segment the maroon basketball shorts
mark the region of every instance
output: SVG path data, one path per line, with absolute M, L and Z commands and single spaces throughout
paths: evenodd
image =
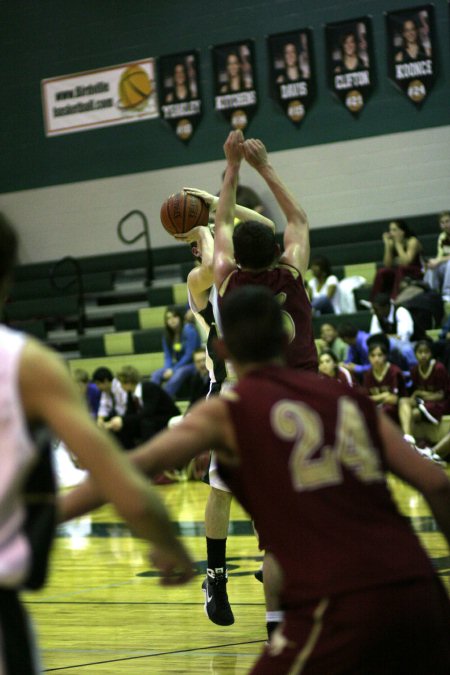
M 450 602 L 438 579 L 416 579 L 314 601 L 285 612 L 285 621 L 274 634 L 271 641 L 251 671 L 252 675 L 281 675 L 285 674 L 326 675 L 450 675 Z

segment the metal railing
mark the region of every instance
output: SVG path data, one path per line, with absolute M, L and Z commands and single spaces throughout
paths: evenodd
M 54 264 L 50 272 L 50 282 L 54 289 L 62 291 L 66 291 L 73 286 L 76 286 L 77 304 L 77 333 L 82 336 L 85 331 L 86 316 L 85 311 L 85 303 L 83 277 L 81 267 L 78 260 L 71 256 L 66 256 Z M 63 265 L 68 265 L 72 267 L 73 275 L 67 279 L 65 275 L 57 274 Z
M 143 238 L 145 239 L 146 251 L 146 258 L 147 262 L 146 267 L 146 285 L 150 286 L 154 277 L 153 262 L 153 258 L 150 241 L 150 237 L 148 221 L 145 215 L 142 211 L 136 209 L 129 212 L 124 216 L 120 220 L 117 227 L 117 232 L 120 240 L 125 244 L 130 245 Z M 133 238 L 127 238 L 124 234 L 124 229 L 125 223 L 136 216 L 140 219 L 142 227 Z

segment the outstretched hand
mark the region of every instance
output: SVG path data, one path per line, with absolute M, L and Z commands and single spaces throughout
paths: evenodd
M 194 574 L 193 563 L 184 547 L 180 544 L 176 552 L 160 546 L 155 546 L 150 553 L 150 561 L 161 573 L 161 585 L 178 585 L 186 583 L 193 578 Z
M 253 168 L 258 169 L 268 164 L 268 157 L 265 145 L 258 139 L 248 139 L 243 144 L 243 154 L 245 159 Z
M 200 189 L 187 187 L 183 187 L 183 191 L 189 194 L 191 194 L 200 198 L 210 207 L 210 212 L 216 209 L 218 201 L 218 197 L 204 190 Z
M 225 143 L 223 147 L 224 151 L 228 164 L 233 164 L 238 165 L 241 163 L 243 156 L 243 149 L 244 137 L 241 130 L 236 130 L 230 132 Z

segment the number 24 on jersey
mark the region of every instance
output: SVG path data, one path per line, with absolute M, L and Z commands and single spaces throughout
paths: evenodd
M 274 431 L 282 440 L 294 442 L 289 462 L 293 486 L 297 491 L 310 490 L 340 484 L 343 480 L 343 466 L 347 467 L 363 482 L 376 482 L 384 479 L 378 455 L 373 446 L 362 412 L 355 401 L 347 397 L 340 397 L 338 404 L 334 446 L 324 445 L 324 433 L 322 419 L 315 410 L 302 402 L 287 400 L 282 400 L 273 406 L 271 413 L 271 424 Z

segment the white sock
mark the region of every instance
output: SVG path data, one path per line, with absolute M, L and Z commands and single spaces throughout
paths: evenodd
M 280 623 L 283 621 L 284 617 L 284 612 L 280 610 L 278 611 L 270 611 L 266 612 L 266 622 Z

